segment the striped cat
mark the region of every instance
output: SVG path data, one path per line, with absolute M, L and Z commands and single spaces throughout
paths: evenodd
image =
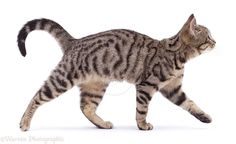
M 201 54 L 206 51 L 210 50 L 215 46 L 215 42 L 207 28 L 201 25 L 197 25 L 193 13 L 188 19 L 179 32 L 175 36 L 159 41 L 134 31 L 121 29 L 107 31 L 92 35 L 79 39 L 74 38 L 57 23 L 48 19 L 37 19 L 30 21 L 23 26 L 18 35 L 18 44 L 21 55 L 26 56 L 25 41 L 28 34 L 34 30 L 43 30 L 49 32 L 57 41 L 61 47 L 64 54 L 60 62 L 45 82 L 32 99 L 21 120 L 20 125 L 21 130 L 25 131 L 29 129 L 31 120 L 38 107 L 47 102 L 59 96 L 74 86 L 80 87 L 81 95 L 80 107 L 84 115 L 95 125 L 100 128 L 107 129 L 111 129 L 113 126 L 111 122 L 105 121 L 96 114 L 96 110 L 102 99 L 107 87 L 111 81 L 119 81 L 126 80 L 127 82 L 135 84 L 136 88 L 137 103 L 136 110 L 136 117 L 137 125 L 140 130 L 150 130 L 154 128 L 151 124 L 146 122 L 149 102 L 151 101 L 153 94 L 157 91 L 161 92 L 165 97 L 173 103 L 181 107 L 185 110 L 204 123 L 210 123 L 211 119 L 209 115 L 204 112 L 191 100 L 185 94 L 182 89 L 182 82 L 184 70 L 184 64 L 189 60 Z

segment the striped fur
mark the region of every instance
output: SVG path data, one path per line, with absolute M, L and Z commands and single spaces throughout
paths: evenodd
M 43 30 L 49 32 L 58 42 L 63 48 L 63 53 L 67 47 L 68 42 L 73 38 L 70 34 L 65 31 L 64 28 L 57 23 L 48 19 L 36 19 L 31 21 L 30 21 L 26 24 L 23 27 L 20 31 L 18 37 L 18 46 L 20 51 L 22 55 L 22 56 L 26 56 L 25 41 L 27 37 L 27 36 L 31 31 L 36 30 Z
M 154 127 L 151 124 L 146 122 L 148 107 L 153 95 L 156 91 L 160 91 L 165 97 L 175 104 L 190 112 L 194 116 L 202 122 L 210 122 L 211 118 L 199 108 L 194 102 L 190 100 L 182 90 L 182 81 L 184 69 L 184 64 L 189 60 L 214 47 L 215 43 L 210 34 L 209 30 L 205 27 L 197 24 L 193 15 L 191 15 L 180 31 L 175 36 L 159 41 L 134 31 L 121 29 L 107 31 L 92 35 L 79 39 L 75 39 L 58 24 L 52 20 L 44 19 L 37 19 L 26 23 L 20 31 L 18 37 L 18 45 L 21 53 L 24 57 L 26 55 L 25 42 L 27 35 L 34 30 L 43 30 L 49 32 L 58 42 L 61 47 L 64 54 L 62 59 L 46 81 L 33 98 L 22 118 L 20 126 L 23 131 L 29 130 L 30 122 L 36 109 L 43 104 L 59 96 L 74 86 L 80 87 L 81 93 L 81 109 L 85 116 L 95 125 L 100 128 L 110 129 L 112 126 L 111 122 L 106 122 L 96 114 L 96 110 L 100 103 L 108 85 L 112 81 L 121 81 L 125 80 L 136 85 L 137 93 L 137 97 L 136 118 L 139 129 L 144 130 L 150 130 Z

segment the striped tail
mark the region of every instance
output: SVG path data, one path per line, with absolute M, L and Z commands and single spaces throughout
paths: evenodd
M 42 30 L 46 31 L 52 35 L 55 38 L 62 48 L 62 51 L 65 52 L 65 45 L 67 45 L 70 40 L 74 39 L 64 28 L 57 23 L 51 20 L 42 18 L 43 19 L 37 19 L 27 22 L 22 28 L 19 32 L 17 39 L 18 45 L 20 51 L 22 56 L 26 56 L 26 54 L 25 41 L 27 36 L 31 31 L 38 30 Z

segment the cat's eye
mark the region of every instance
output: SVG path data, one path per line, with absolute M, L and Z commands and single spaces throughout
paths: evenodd
M 197 26 L 196 27 L 195 25 L 194 30 L 199 33 L 200 31 L 201 33 L 201 28 Z

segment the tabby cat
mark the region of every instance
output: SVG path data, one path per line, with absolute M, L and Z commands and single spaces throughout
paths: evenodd
M 43 30 L 49 32 L 57 41 L 61 47 L 64 54 L 60 62 L 42 86 L 35 95 L 29 104 L 21 120 L 20 125 L 21 130 L 25 131 L 29 129 L 31 120 L 38 107 L 47 102 L 59 96 L 74 86 L 80 87 L 81 95 L 80 107 L 86 118 L 99 128 L 107 129 L 111 129 L 113 126 L 111 122 L 105 121 L 96 114 L 96 110 L 102 99 L 107 87 L 111 81 L 120 81 L 125 80 L 136 85 L 136 117 L 137 125 L 140 130 L 150 130 L 154 128 L 151 124 L 146 122 L 146 118 L 148 110 L 148 106 L 155 92 L 158 91 L 169 100 L 173 103 L 181 107 L 185 110 L 204 123 L 210 123 L 211 119 L 209 115 L 204 112 L 191 100 L 185 94 L 182 89 L 182 82 L 184 70 L 184 64 L 191 59 L 201 54 L 206 51 L 213 49 L 216 43 L 212 37 L 209 30 L 205 27 L 201 25 L 197 25 L 194 15 L 192 14 L 177 34 L 170 38 L 159 41 L 134 31 L 122 29 L 110 30 L 92 35 L 79 39 L 74 38 L 57 23 L 48 19 L 37 19 L 30 21 L 23 26 L 18 35 L 18 44 L 21 55 L 26 56 L 25 41 L 28 34 L 34 30 Z

